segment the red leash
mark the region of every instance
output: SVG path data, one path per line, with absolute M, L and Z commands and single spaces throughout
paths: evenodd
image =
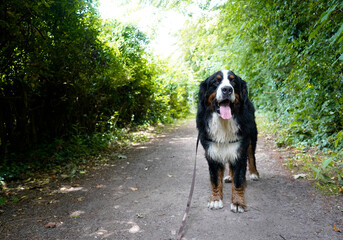
M 196 150 L 194 163 L 194 167 L 192 181 L 190 190 L 189 195 L 187 202 L 187 206 L 185 212 L 180 228 L 177 235 L 177 240 L 181 240 L 181 239 L 183 235 L 184 228 L 186 224 L 186 220 L 187 220 L 191 204 L 191 202 L 194 190 L 196 173 L 196 161 L 198 148 L 199 142 L 199 133 L 198 135 L 196 145 Z

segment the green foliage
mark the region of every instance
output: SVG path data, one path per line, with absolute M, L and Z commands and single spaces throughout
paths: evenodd
M 7 199 L 3 197 L 0 197 L 0 206 L 6 205 L 5 204 L 7 201 Z
M 171 71 L 174 75 L 174 79 L 166 77 L 170 69 L 149 53 L 147 46 L 149 38 L 135 26 L 122 24 L 116 21 L 104 22 L 98 17 L 93 0 L 63 0 L 59 1 L 43 0 L 28 1 L 22 0 L 4 0 L 0 7 L 0 139 L 0 175 L 7 179 L 19 177 L 42 167 L 53 168 L 78 158 L 83 154 L 89 154 L 107 145 L 118 133 L 117 129 L 127 129 L 136 125 L 147 125 L 162 122 L 169 122 L 174 118 L 183 117 L 189 110 L 187 98 L 189 94 L 189 85 L 186 78 L 181 71 Z
M 343 183 L 343 154 L 340 152 L 334 152 L 330 151 L 324 152 L 317 149 L 313 149 L 310 151 L 304 151 L 299 149 L 294 150 L 297 152 L 292 158 L 288 159 L 288 166 L 293 169 L 297 169 L 297 172 L 307 172 L 308 174 L 307 178 L 311 180 L 315 180 L 318 187 L 326 191 L 337 194 L 342 193 L 343 189 L 342 187 Z
M 2 36 L 0 48 L 1 76 L 1 106 L 3 110 L 1 117 L 1 153 L 24 149 L 30 144 L 47 140 L 57 136 L 62 136 L 71 131 L 73 124 L 78 122 L 86 128 L 91 128 L 93 119 L 84 117 L 92 112 L 85 108 L 93 101 L 89 88 L 95 82 L 94 78 L 97 68 L 101 68 L 101 43 L 97 40 L 98 30 L 96 26 L 100 23 L 90 1 L 18 1 L 5 1 L 2 5 L 2 23 L 1 28 Z
M 306 173 L 306 178 L 315 181 L 316 185 L 327 193 L 336 194 L 342 193 L 343 189 L 343 152 L 327 150 L 328 151 L 322 151 L 314 147 L 309 149 L 304 147 L 302 144 L 295 147 L 288 147 L 282 151 L 288 153 L 285 160 L 286 166 L 290 169 L 293 174 L 302 174 Z M 270 112 L 261 111 L 257 111 L 256 116 L 256 120 L 259 132 L 259 136 L 262 136 L 269 140 L 274 139 L 279 146 L 285 147 L 288 142 L 282 142 L 286 140 L 285 132 L 280 131 L 280 124 L 276 122 Z
M 342 92 L 343 80 L 341 55 L 343 47 L 343 27 L 342 2 L 335 0 L 322 2 L 318 1 L 289 1 L 274 0 L 270 1 L 248 1 L 228 2 L 222 5 L 203 12 L 203 16 L 192 18 L 182 35 L 185 58 L 199 78 L 203 79 L 217 69 L 229 68 L 241 75 L 249 84 L 251 97 L 258 108 L 274 112 L 274 116 L 285 130 L 286 135 L 283 141 L 288 144 L 303 144 L 308 146 L 315 145 L 321 148 L 335 148 L 332 138 L 343 128 L 343 99 Z

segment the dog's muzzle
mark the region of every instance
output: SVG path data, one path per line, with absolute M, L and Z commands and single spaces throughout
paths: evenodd
M 226 86 L 223 86 L 217 90 L 216 103 L 216 110 L 220 117 L 224 119 L 231 119 L 232 117 L 231 109 L 230 104 L 232 102 L 234 102 L 235 98 L 234 94 L 234 90 L 232 86 Z

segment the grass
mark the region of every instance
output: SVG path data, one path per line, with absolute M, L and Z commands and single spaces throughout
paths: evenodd
M 266 113 L 262 112 L 257 112 L 256 116 L 256 120 L 260 135 L 274 140 L 277 146 L 286 149 L 288 153 L 289 153 L 285 163 L 286 167 L 295 174 L 300 174 L 298 173 L 306 174 L 306 178 L 314 183 L 316 187 L 322 190 L 326 194 L 334 194 L 336 195 L 343 194 L 343 152 L 340 150 L 321 150 L 315 146 L 309 147 L 305 147 L 301 144 L 295 145 L 285 145 L 283 139 L 285 139 L 285 134 L 287 134 L 283 128 Z M 284 144 L 280 144 L 281 141 Z
M 265 137 L 276 137 L 278 128 L 279 126 L 275 121 L 271 121 L 271 116 L 268 115 L 268 113 L 257 111 L 256 114 L 256 123 L 258 128 L 259 134 Z

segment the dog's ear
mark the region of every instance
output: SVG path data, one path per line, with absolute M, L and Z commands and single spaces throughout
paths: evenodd
M 200 85 L 199 89 L 198 98 L 199 104 L 202 104 L 200 105 L 205 106 L 206 97 L 205 96 L 207 88 L 208 82 L 208 77 L 207 79 L 201 82 Z
M 241 86 L 240 97 L 243 102 L 244 102 L 245 104 L 248 99 L 248 88 L 246 82 L 239 77 L 237 78 L 239 78 L 241 82 Z

